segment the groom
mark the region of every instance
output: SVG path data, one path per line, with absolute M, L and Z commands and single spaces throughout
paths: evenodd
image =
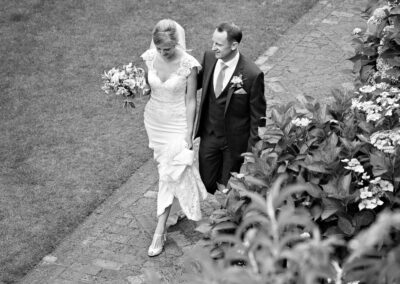
M 239 172 L 243 160 L 242 153 L 251 150 L 258 139 L 258 129 L 260 118 L 266 116 L 266 103 L 264 95 L 264 74 L 255 64 L 240 53 L 238 48 L 242 38 L 242 30 L 234 24 L 222 23 L 215 30 L 212 37 L 212 51 L 205 52 L 202 64 L 203 68 L 198 77 L 198 84 L 202 91 L 199 113 L 194 137 L 200 137 L 199 162 L 200 175 L 209 193 L 214 194 L 217 189 L 225 188 L 232 172 Z

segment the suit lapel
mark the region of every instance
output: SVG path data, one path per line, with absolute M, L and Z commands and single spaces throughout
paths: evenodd
M 225 117 L 230 101 L 234 91 L 234 89 L 230 87 L 230 82 L 233 77 L 238 75 L 243 74 L 243 59 L 241 53 L 239 59 L 239 60 L 234 72 L 233 72 L 232 76 L 229 81 L 227 86 L 226 87 L 228 88 L 227 99 L 225 106 L 224 115 Z

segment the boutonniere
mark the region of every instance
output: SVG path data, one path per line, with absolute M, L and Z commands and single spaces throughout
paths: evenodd
M 234 94 L 247 94 L 247 93 L 243 88 L 243 77 L 241 73 L 239 76 L 236 76 L 232 77 L 231 81 L 231 85 L 232 84 L 230 88 L 231 88 L 235 89 Z

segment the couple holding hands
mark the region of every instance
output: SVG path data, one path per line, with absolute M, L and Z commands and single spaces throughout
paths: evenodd
M 164 19 L 157 23 L 152 34 L 152 43 L 149 49 L 142 54 L 147 70 L 147 79 L 151 92 L 150 98 L 146 105 L 144 113 L 144 122 L 149 140 L 149 147 L 154 150 L 154 158 L 157 162 L 159 175 L 159 189 L 157 199 L 157 211 L 158 221 L 148 255 L 155 256 L 162 252 L 166 238 L 167 219 L 170 214 L 172 204 L 178 201 L 183 213 L 190 219 L 197 221 L 201 219 L 200 202 L 207 197 L 207 192 L 214 194 L 217 189 L 226 188 L 231 172 L 239 172 L 243 160 L 242 153 L 250 151 L 258 139 L 258 128 L 261 117 L 265 117 L 266 105 L 264 94 L 264 75 L 256 65 L 239 52 L 239 47 L 242 37 L 242 32 L 236 24 L 223 23 L 218 26 L 212 36 L 212 51 L 206 51 L 201 64 L 192 56 L 186 52 L 185 35 L 184 29 L 174 20 Z M 193 138 L 200 137 L 199 154 L 199 169 L 193 163 Z M 202 89 L 200 104 L 196 121 L 196 94 L 198 89 Z

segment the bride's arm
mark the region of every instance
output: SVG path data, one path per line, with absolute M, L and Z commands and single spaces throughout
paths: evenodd
M 193 135 L 194 123 L 196 111 L 196 103 L 197 81 L 197 67 L 193 67 L 189 76 L 188 75 L 187 86 L 187 91 L 185 99 L 186 107 L 186 113 L 187 121 L 188 133 L 186 138 L 186 142 L 188 143 L 189 148 L 192 148 L 192 139 Z
M 143 96 L 145 96 L 150 95 L 151 91 L 151 90 L 148 80 L 148 67 L 146 63 L 143 67 L 143 68 L 145 71 L 145 79 L 146 85 L 142 91 L 143 92 Z

